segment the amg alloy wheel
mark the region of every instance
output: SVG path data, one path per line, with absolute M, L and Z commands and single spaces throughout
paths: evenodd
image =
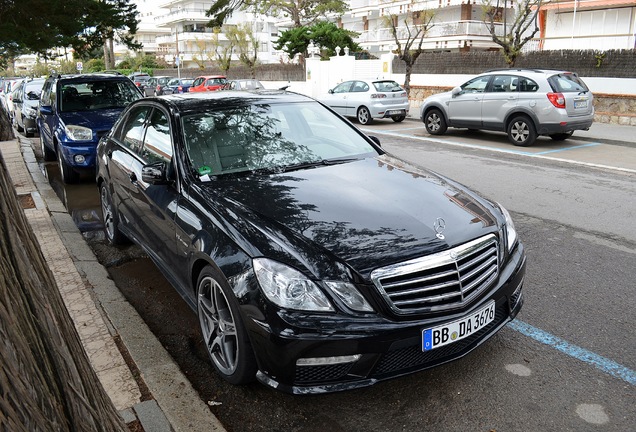
M 116 245 L 126 244 L 129 242 L 126 236 L 118 229 L 118 215 L 116 210 L 113 205 L 111 197 L 106 184 L 102 183 L 100 186 L 100 198 L 102 213 L 102 218 L 104 227 L 104 231 L 107 239 L 111 244 Z
M 255 358 L 245 329 L 240 316 L 237 303 L 232 292 L 221 285 L 219 274 L 211 267 L 204 268 L 198 280 L 197 287 L 197 307 L 200 325 L 207 351 L 216 369 L 223 378 L 233 384 L 244 384 L 254 380 L 257 368 Z

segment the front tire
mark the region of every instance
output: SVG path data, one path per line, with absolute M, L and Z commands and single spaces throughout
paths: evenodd
M 362 106 L 358 108 L 357 115 L 358 122 L 363 125 L 371 124 L 373 120 L 370 112 L 367 107 L 363 106 Z
M 518 116 L 513 118 L 508 125 L 507 132 L 509 140 L 513 145 L 525 147 L 530 146 L 535 142 L 537 137 L 534 125 L 530 119 L 526 116 Z
M 119 230 L 118 225 L 119 219 L 117 211 L 114 206 L 109 192 L 106 183 L 102 183 L 100 186 L 100 198 L 102 213 L 102 218 L 106 237 L 109 242 L 114 245 L 121 245 L 129 243 L 128 238 Z
M 41 132 L 40 134 L 40 144 L 42 156 L 43 160 L 47 162 L 54 161 L 56 158 L 55 152 L 49 149 L 46 145 L 43 138 Z
M 434 135 L 441 135 L 445 133 L 447 129 L 447 125 L 444 117 L 441 111 L 437 109 L 430 109 L 424 116 L 423 120 L 426 129 L 429 134 Z
M 73 184 L 79 182 L 79 175 L 66 161 L 63 156 L 61 149 L 58 148 L 57 155 L 58 162 L 62 179 L 65 184 Z
M 234 385 L 246 384 L 254 381 L 257 370 L 255 357 L 248 338 L 247 332 L 242 321 L 237 301 L 220 273 L 210 266 L 206 266 L 202 271 L 197 281 L 197 309 L 202 333 L 207 352 L 215 368 L 222 378 Z

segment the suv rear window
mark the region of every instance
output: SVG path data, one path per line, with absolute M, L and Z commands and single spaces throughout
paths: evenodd
M 555 92 L 567 93 L 570 92 L 585 92 L 590 91 L 585 84 L 576 74 L 570 73 L 563 73 L 561 74 L 554 75 L 548 78 L 548 81 Z

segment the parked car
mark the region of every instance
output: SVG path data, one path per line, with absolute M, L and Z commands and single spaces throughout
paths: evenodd
M 224 90 L 252 90 L 263 89 L 265 88 L 259 80 L 253 79 L 237 79 L 235 80 L 229 80 L 223 87 Z
M 10 121 L 13 121 L 14 113 L 14 105 L 13 101 L 15 96 L 16 91 L 20 85 L 24 80 L 24 78 L 15 79 L 10 81 L 9 85 L 7 87 L 7 92 L 5 95 L 5 105 Z
M 390 118 L 397 123 L 404 120 L 409 110 L 409 102 L 406 92 L 397 82 L 390 80 L 365 81 L 361 80 L 351 80 L 339 84 L 321 97 L 320 101 L 329 106 L 337 112 L 346 117 L 356 117 L 360 124 L 369 124 L 375 119 Z
M 37 133 L 37 125 L 36 120 L 39 101 L 45 79 L 44 78 L 26 80 L 21 83 L 16 91 L 14 91 L 13 104 L 14 108 L 13 123 L 16 128 L 19 132 L 24 132 L 27 137 L 30 137 Z
M 151 79 L 151 76 L 147 74 L 143 73 L 133 73 L 133 74 L 129 76 L 129 77 L 134 84 L 138 87 L 141 92 L 145 94 L 145 89 L 148 85 Z
M 225 84 L 227 84 L 227 79 L 225 76 L 217 75 L 211 76 L 200 76 L 194 79 L 193 83 L 188 92 L 195 92 L 214 91 L 222 89 Z
M 574 73 L 563 71 L 524 69 L 504 69 L 490 71 L 479 75 L 450 91 L 428 97 L 422 102 L 420 116 L 428 132 L 434 135 L 444 134 L 448 127 L 491 130 L 506 132 L 511 143 L 518 146 L 531 146 L 539 135 L 546 135 L 557 141 L 568 139 L 575 130 L 587 130 L 592 125 L 594 118 L 593 96 L 586 84 Z
M 152 96 L 150 95 L 158 96 L 163 94 L 163 89 L 173 77 L 165 76 L 159 76 L 151 78 L 145 90 L 146 96 Z
M 166 95 L 178 93 L 187 93 L 192 84 L 195 79 L 183 78 L 174 78 L 169 80 L 167 84 L 162 88 L 162 95 Z
M 95 171 L 95 153 L 98 140 L 108 132 L 126 106 L 131 102 L 143 97 L 142 93 L 126 76 L 110 74 L 81 74 L 77 75 L 56 75 L 48 77 L 44 84 L 40 101 L 37 121 L 43 158 L 48 161 L 53 160 L 57 157 L 64 183 L 78 182 L 81 171 Z
M 323 105 L 301 94 L 269 90 L 198 93 L 145 99 L 131 103 L 112 130 L 99 142 L 97 179 L 106 236 L 115 245 L 130 238 L 144 249 L 197 315 L 208 354 L 218 373 L 233 385 L 255 380 L 279 390 L 300 394 L 329 392 L 360 387 L 458 359 L 483 343 L 517 315 L 521 307 L 526 255 L 509 214 L 501 205 L 481 197 L 450 180 L 387 154 L 373 139 Z

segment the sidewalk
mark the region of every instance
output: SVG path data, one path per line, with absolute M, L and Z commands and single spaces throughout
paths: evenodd
M 70 216 L 41 171 L 29 140 L 0 142 L 0 150 L 18 197 L 30 195 L 33 205 L 23 209 L 55 278 L 56 282 L 90 360 L 103 386 L 127 425 L 140 424 L 145 432 L 225 431 L 223 427 L 213 415 L 175 363 L 133 308 L 124 298 L 85 242 Z

